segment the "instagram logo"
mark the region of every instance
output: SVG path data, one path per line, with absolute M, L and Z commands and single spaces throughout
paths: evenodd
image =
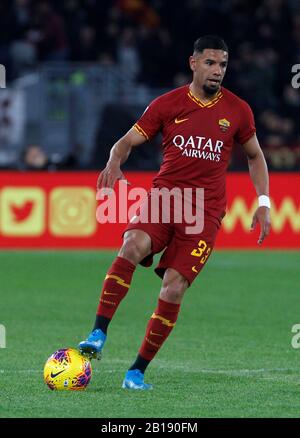
M 60 187 L 52 191 L 50 195 L 50 221 L 49 225 L 51 233 L 56 236 L 77 237 L 89 236 L 95 233 L 96 229 L 95 210 L 96 206 L 95 193 L 91 188 L 87 187 L 70 188 L 68 187 Z

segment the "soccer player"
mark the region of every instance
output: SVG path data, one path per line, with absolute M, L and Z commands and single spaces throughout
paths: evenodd
M 99 175 L 98 188 L 113 188 L 116 180 L 125 179 L 120 168 L 134 148 L 161 132 L 163 136 L 163 159 L 160 170 L 153 181 L 153 188 L 204 188 L 204 227 L 200 233 L 188 234 L 184 223 L 165 223 L 161 220 L 157 223 L 130 222 L 125 230 L 123 244 L 105 278 L 94 327 L 87 339 L 79 344 L 80 352 L 96 357 L 100 355 L 106 340 L 107 329 L 121 301 L 127 295 L 137 263 L 149 267 L 152 263 L 153 255 L 164 250 L 159 263 L 155 270 L 162 280 L 157 306 L 149 321 L 144 338 L 136 359 L 125 375 L 122 388 L 146 390 L 153 386 L 144 382 L 144 372 L 175 326 L 184 294 L 202 269 L 212 251 L 218 231 L 225 213 L 225 176 L 234 143 L 238 143 L 244 150 L 248 160 L 250 176 L 258 195 L 258 207 L 254 214 L 251 229 L 259 222 L 260 230 L 258 244 L 262 243 L 270 229 L 270 209 L 268 171 L 264 156 L 257 139 L 253 114 L 248 104 L 221 85 L 227 68 L 228 60 L 228 46 L 219 36 L 210 35 L 201 37 L 195 41 L 193 55 L 188 59 L 193 75 L 192 82 L 156 98 L 149 106 L 137 122 L 112 148 L 106 168 Z M 151 193 L 141 207 L 141 211 L 151 202 Z

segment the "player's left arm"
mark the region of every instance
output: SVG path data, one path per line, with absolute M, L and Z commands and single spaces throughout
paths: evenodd
M 242 146 L 247 156 L 250 176 L 256 190 L 258 196 L 264 195 L 269 197 L 269 179 L 268 170 L 264 155 L 262 151 L 257 138 L 255 134 L 246 142 Z M 253 216 L 251 227 L 252 232 L 255 228 L 257 221 L 260 225 L 260 235 L 257 243 L 261 245 L 265 237 L 269 235 L 271 226 L 270 215 L 270 208 L 266 206 L 259 206 Z

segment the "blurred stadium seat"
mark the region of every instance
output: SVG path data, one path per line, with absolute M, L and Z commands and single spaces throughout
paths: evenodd
M 107 104 L 103 110 L 103 115 L 100 120 L 96 136 L 94 153 L 91 162 L 91 166 L 99 169 L 104 168 L 108 159 L 111 146 L 129 129 L 130 129 L 143 112 L 145 108 L 139 105 L 119 104 Z M 155 170 L 159 168 L 160 161 L 159 158 L 159 140 L 155 139 L 142 145 L 131 155 L 123 167 L 126 170 Z

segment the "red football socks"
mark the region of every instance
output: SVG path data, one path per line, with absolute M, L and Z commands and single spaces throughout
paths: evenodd
M 165 301 L 159 298 L 158 305 L 149 322 L 147 326 L 146 333 L 141 347 L 139 351 L 139 355 L 145 359 L 151 361 L 153 358 L 169 335 L 171 331 L 175 325 L 179 312 L 180 308 L 180 304 L 176 304 Z
M 121 301 L 126 295 L 129 289 L 133 274 L 135 270 L 135 265 L 123 258 L 118 256 L 113 263 L 105 278 L 99 305 L 97 311 L 97 315 L 98 321 L 97 328 L 101 328 L 105 333 L 108 325 L 119 305 Z M 146 333 L 141 347 L 139 351 L 139 356 L 147 362 L 152 360 L 162 345 L 169 335 L 177 320 L 180 308 L 180 304 L 176 304 L 165 301 L 159 298 L 157 307 L 154 312 L 147 326 Z
M 97 311 L 97 316 L 101 316 L 107 318 L 111 320 L 121 301 L 125 296 L 128 292 L 133 274 L 136 266 L 129 261 L 123 258 L 118 256 L 113 263 L 106 276 L 104 282 L 99 304 Z

